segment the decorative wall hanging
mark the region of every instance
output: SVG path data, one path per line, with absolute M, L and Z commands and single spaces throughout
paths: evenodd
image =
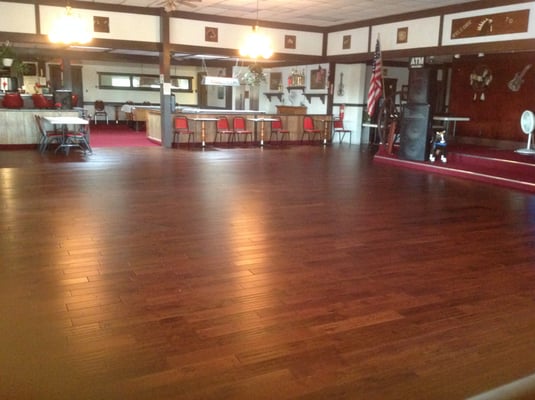
M 269 84 L 270 90 L 282 92 L 282 73 L 280 72 L 271 72 L 270 75 L 270 82 Z
M 218 42 L 218 28 L 212 27 L 205 27 L 205 41 L 210 42 Z
M 530 9 L 515 11 L 456 19 L 452 21 L 451 32 L 451 39 L 471 38 L 480 36 L 493 35 L 500 35 L 527 32 L 530 14 Z
M 399 44 L 407 43 L 408 39 L 408 27 L 404 27 L 402 28 L 398 28 L 397 33 L 396 43 Z
M 284 44 L 284 48 L 289 49 L 296 49 L 296 36 L 294 35 L 285 35 Z
M 107 17 L 94 16 L 93 19 L 93 23 L 94 27 L 93 28 L 94 32 L 106 33 L 110 33 L 109 18 Z
M 351 35 L 345 35 L 343 36 L 342 45 L 342 49 L 346 50 L 351 48 Z
M 326 86 L 326 69 L 325 69 L 320 66 L 316 70 L 312 70 L 310 76 L 310 89 L 324 89 Z
M 485 100 L 485 91 L 492 81 L 493 78 L 492 71 L 485 65 L 482 64 L 475 67 L 470 76 L 470 84 L 474 92 L 473 99 L 474 101 L 479 98 L 480 102 Z
M 527 64 L 521 72 L 517 72 L 513 78 L 509 81 L 508 86 L 509 89 L 514 92 L 518 92 L 524 82 L 524 76 L 527 72 L 532 66 L 532 64 Z

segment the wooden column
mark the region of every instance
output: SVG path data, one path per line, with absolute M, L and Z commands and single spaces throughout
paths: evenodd
M 169 148 L 172 147 L 172 139 L 173 141 L 171 118 L 171 106 L 170 79 L 170 41 L 169 36 L 170 32 L 169 25 L 169 14 L 162 8 L 161 13 L 160 22 L 161 32 L 160 30 L 162 47 L 160 54 L 160 75 L 161 79 L 160 92 L 160 104 L 161 114 L 160 112 L 162 135 L 162 146 Z M 167 83 L 168 91 L 164 90 Z

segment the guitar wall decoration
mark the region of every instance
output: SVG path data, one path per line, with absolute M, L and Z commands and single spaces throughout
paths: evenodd
M 510 82 L 509 80 L 508 87 L 509 89 L 514 92 L 518 92 L 524 82 L 524 79 L 523 79 L 525 75 L 532 66 L 532 64 L 527 64 L 524 68 L 520 73 L 517 72 L 514 77 Z

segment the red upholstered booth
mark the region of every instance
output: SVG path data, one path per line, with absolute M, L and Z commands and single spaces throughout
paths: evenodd
M 24 103 L 24 102 L 21 96 L 18 92 L 14 93 L 8 93 L 5 93 L 4 98 L 2 102 L 3 107 L 8 108 L 15 109 L 22 108 Z

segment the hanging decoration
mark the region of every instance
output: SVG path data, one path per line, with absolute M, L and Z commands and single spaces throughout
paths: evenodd
M 263 71 L 262 66 L 256 63 L 249 66 L 246 72 L 239 74 L 240 83 L 244 85 L 254 86 L 258 86 L 267 80 L 266 75 Z
M 475 68 L 470 75 L 470 84 L 474 92 L 473 101 L 475 101 L 479 98 L 480 102 L 485 100 L 485 92 L 488 87 L 492 81 L 493 78 L 492 71 L 485 65 L 482 64 L 475 67 Z

